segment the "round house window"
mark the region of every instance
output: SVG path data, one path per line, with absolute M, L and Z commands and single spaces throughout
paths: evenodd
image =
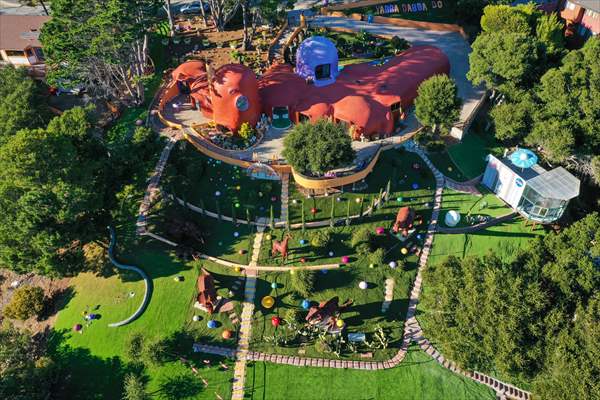
M 235 105 L 238 110 L 243 112 L 244 111 L 248 110 L 249 106 L 249 101 L 247 97 L 243 95 L 241 95 L 237 97 L 235 101 Z

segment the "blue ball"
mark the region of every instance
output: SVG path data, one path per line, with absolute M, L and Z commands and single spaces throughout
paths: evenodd
M 301 304 L 302 308 L 306 310 L 307 309 L 310 307 L 310 301 L 306 299 L 301 302 Z
M 322 269 L 321 272 L 323 274 L 327 274 L 328 272 L 328 270 L 326 269 Z
M 212 320 L 209 320 L 207 323 L 207 327 L 211 329 L 213 329 L 217 327 L 217 325 L 216 321 Z
M 417 190 L 419 188 L 419 184 L 417 183 L 413 183 L 412 185 L 412 189 L 415 190 Z
M 271 288 L 273 289 L 277 289 L 278 285 L 276 282 L 272 282 L 271 284 Z
M 305 245 L 306 241 L 307 240 L 302 239 L 298 242 L 302 245 Z

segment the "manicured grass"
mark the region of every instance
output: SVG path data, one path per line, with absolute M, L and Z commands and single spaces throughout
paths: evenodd
M 461 219 L 457 227 L 464 227 L 473 225 L 476 222 L 468 223 L 467 216 L 482 216 L 494 218 L 504 215 L 513 211 L 508 206 L 493 193 L 483 186 L 477 186 L 483 196 L 476 196 L 447 189 L 445 189 L 443 193 L 440 223 L 445 227 L 444 218 L 447 212 L 451 210 L 459 211 Z
M 467 179 L 471 179 L 480 175 L 484 172 L 486 164 L 485 160 L 488 154 L 502 155 L 502 148 L 492 135 L 483 133 L 469 132 L 462 140 L 461 142 L 448 148 L 449 157 L 454 161 L 460 170 Z
M 526 227 L 524 221 L 521 217 L 516 217 L 511 220 L 483 230 L 467 234 L 445 234 L 437 233 L 434 237 L 433 247 L 429 257 L 429 263 L 440 263 L 450 255 L 461 257 L 473 255 L 483 255 L 491 252 L 505 259 L 509 259 L 514 255 L 517 250 L 526 246 L 527 242 L 538 236 L 545 234 L 544 228 L 539 226 L 532 231 L 531 225 Z
M 335 217 L 345 217 L 348 212 L 348 201 L 350 206 L 350 215 L 360 214 L 361 208 L 364 213 L 369 207 L 374 199 L 378 197 L 380 192 L 385 191 L 389 181 L 391 188 L 390 200 L 402 197 L 404 201 L 397 204 L 401 206 L 407 198 L 420 199 L 432 196 L 435 184 L 432 174 L 417 154 L 398 150 L 389 150 L 382 153 L 373 171 L 365 180 L 366 188 L 361 190 L 361 182 L 354 185 L 345 186 L 341 189 L 344 193 L 336 193 L 329 196 L 323 196 L 308 198 L 298 191 L 294 182 L 290 182 L 289 205 L 289 218 L 292 223 L 301 223 L 302 203 L 304 208 L 305 222 L 328 219 L 331 215 L 332 199 Z M 411 167 L 417 162 L 421 167 L 417 172 Z M 418 189 L 411 189 L 414 183 L 418 184 Z M 311 211 L 312 207 L 316 209 L 317 213 L 313 215 Z
M 127 318 L 137 307 L 143 295 L 143 284 L 138 275 L 127 273 L 105 277 L 96 276 L 90 273 L 80 274 L 71 281 L 72 294 L 59 314 L 51 340 L 52 351 L 67 365 L 72 375 L 69 386 L 64 388 L 64 398 L 75 399 L 88 399 L 121 398 L 121 381 L 125 372 L 136 371 L 140 368 L 125 357 L 128 340 L 133 334 L 140 333 L 148 340 L 164 337 L 180 330 L 190 323 L 191 309 L 196 291 L 195 284 L 199 269 L 191 263 L 184 263 L 175 258 L 174 254 L 155 244 L 144 244 L 118 256 L 122 261 L 142 267 L 152 279 L 153 285 L 150 303 L 142 316 L 130 324 L 116 328 L 110 328 L 107 324 Z M 190 381 L 187 390 L 192 392 L 194 398 L 214 398 L 214 391 L 226 396 L 230 390 L 232 370 L 222 372 L 218 366 L 206 367 L 200 355 L 191 353 L 191 349 L 186 349 L 186 356 L 200 371 L 200 375 L 210 383 L 207 388 L 197 384 L 199 378 L 191 373 L 189 368 L 178 362 L 169 363 L 159 367 L 149 367 L 142 372 L 148 379 L 148 391 L 163 393 L 171 380 L 181 376 Z M 217 283 L 229 281 L 231 272 L 211 264 L 202 263 L 209 270 L 215 272 Z M 85 310 L 99 314 L 101 318 L 86 327 L 82 314 Z M 78 323 L 85 325 L 82 334 L 73 332 L 72 327 Z M 226 317 L 219 315 L 223 327 L 228 327 Z M 220 334 L 220 328 L 210 332 L 216 337 Z M 175 276 L 183 276 L 183 282 L 174 281 Z M 196 324 L 205 324 L 206 317 Z M 220 295 L 227 289 L 220 288 Z
M 249 363 L 246 381 L 250 388 L 247 392 L 247 398 L 255 400 L 272 399 L 305 400 L 320 400 L 324 399 L 341 400 L 375 399 L 430 400 L 442 399 L 463 400 L 479 400 L 495 398 L 492 390 L 471 380 L 455 374 L 443 368 L 418 348 L 412 345 L 405 359 L 398 367 L 386 370 L 368 371 L 322 368 L 297 367 L 260 362 Z
M 272 206 L 275 219 L 280 217 L 280 207 L 281 185 L 279 181 L 260 180 L 251 178 L 243 168 L 233 166 L 205 156 L 198 151 L 190 144 L 183 141 L 172 151 L 162 182 L 164 189 L 172 193 L 194 205 L 222 215 L 231 216 L 235 213 L 235 217 L 239 219 L 246 219 L 248 210 L 253 221 L 257 216 L 269 217 Z
M 454 161 L 450 156 L 447 150 L 439 152 L 432 152 L 428 153 L 428 156 L 436 168 L 446 176 L 456 181 L 465 181 L 470 178 L 462 172 Z

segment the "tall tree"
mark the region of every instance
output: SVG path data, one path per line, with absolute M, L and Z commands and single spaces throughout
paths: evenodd
M 27 74 L 26 70 L 21 68 L 18 69 L 10 65 L 0 67 L 0 107 L 0 145 L 18 130 L 24 128 L 33 128 L 41 125 L 46 122 L 47 116 L 46 108 L 40 99 L 39 92 L 35 82 Z
M 529 35 L 518 33 L 504 33 L 498 34 L 484 33 L 479 35 L 473 44 L 473 50 L 469 57 L 470 69 L 467 75 L 468 79 L 476 85 L 483 84 L 489 89 L 498 89 L 506 95 L 513 95 L 520 89 L 528 88 L 535 80 L 537 64 L 539 59 L 537 41 Z
M 46 129 L 24 129 L 12 136 L 0 149 L 0 212 L 3 216 L 3 221 L 0 225 L 0 264 L 11 269 L 21 272 L 33 271 L 54 276 L 72 273 L 84 266 L 81 244 L 95 238 L 98 231 L 94 224 L 102 225 L 101 218 L 105 213 L 104 209 L 107 154 L 106 149 L 93 133 L 85 109 L 74 108 L 51 120 Z
M 215 26 L 218 31 L 223 31 L 228 22 L 232 19 L 239 9 L 241 4 L 241 0 L 205 0 L 209 6 L 211 11 L 211 17 Z
M 40 38 L 44 49 L 48 71 L 47 78 L 51 84 L 64 85 L 84 84 L 91 93 L 108 100 L 119 100 L 126 98 L 135 104 L 141 104 L 144 100 L 144 81 L 149 60 L 148 31 L 155 22 L 158 4 L 156 0 L 53 0 L 53 18 L 43 26 Z
M 0 326 L 0 398 L 15 400 L 41 400 L 50 398 L 52 385 L 57 381 L 59 376 L 57 368 L 52 360 L 46 356 L 40 355 L 41 351 L 33 340 L 30 332 L 22 332 L 7 324 Z
M 523 6 L 499 5 L 489 5 L 484 8 L 483 15 L 481 18 L 481 27 L 484 32 L 491 33 L 496 33 L 503 32 L 529 34 L 531 33 L 530 16 L 529 5 Z
M 418 95 L 415 101 L 415 113 L 420 123 L 426 126 L 433 127 L 434 132 L 437 132 L 438 127 L 442 127 L 447 132 L 459 118 L 462 101 L 458 95 L 458 91 L 455 83 L 451 78 L 446 75 L 436 75 L 422 82 L 418 89 Z

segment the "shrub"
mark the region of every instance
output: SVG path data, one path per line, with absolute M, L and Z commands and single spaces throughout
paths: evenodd
M 285 310 L 284 316 L 284 320 L 288 323 L 296 323 L 301 321 L 302 319 L 300 310 L 296 308 L 289 308 Z
M 314 271 L 304 270 L 299 270 L 294 273 L 291 277 L 291 283 L 292 289 L 300 295 L 304 297 L 309 297 L 314 289 L 315 279 L 316 277 Z
M 374 251 L 370 253 L 368 259 L 370 264 L 380 265 L 384 264 L 385 255 L 385 251 L 383 248 L 379 248 Z
M 439 140 L 432 140 L 427 143 L 425 147 L 428 152 L 441 152 L 445 150 L 445 145 L 443 141 Z
M 23 286 L 17 289 L 16 289 L 11 300 L 4 309 L 4 314 L 6 317 L 20 320 L 25 320 L 33 316 L 37 316 L 44 309 L 45 303 L 45 296 L 43 291 L 41 288 L 32 286 Z
M 351 247 L 355 247 L 359 244 L 365 242 L 370 242 L 372 238 L 372 234 L 369 228 L 367 227 L 362 227 L 359 229 L 354 231 L 351 238 L 351 242 L 350 243 Z
M 315 232 L 311 240 L 311 245 L 316 248 L 321 248 L 325 247 L 330 243 L 331 239 L 331 234 L 330 230 L 320 230 Z
M 254 133 L 254 129 L 252 128 L 248 122 L 243 122 L 245 123 L 242 123 L 238 131 L 238 134 L 242 139 L 247 140 L 251 137 L 252 137 Z
M 108 263 L 108 252 L 106 247 L 96 242 L 90 242 L 85 244 L 82 248 L 85 261 L 87 266 L 92 270 L 98 272 L 103 270 Z
M 131 336 L 128 341 L 128 344 L 126 352 L 127 357 L 132 360 L 135 361 L 139 360 L 143 355 L 145 340 L 145 336 L 141 333 L 136 333 Z
M 405 39 L 404 38 L 400 38 L 397 36 L 393 36 L 391 40 L 390 39 L 390 43 L 392 47 L 395 52 L 399 52 L 408 49 L 410 46 L 409 42 Z

